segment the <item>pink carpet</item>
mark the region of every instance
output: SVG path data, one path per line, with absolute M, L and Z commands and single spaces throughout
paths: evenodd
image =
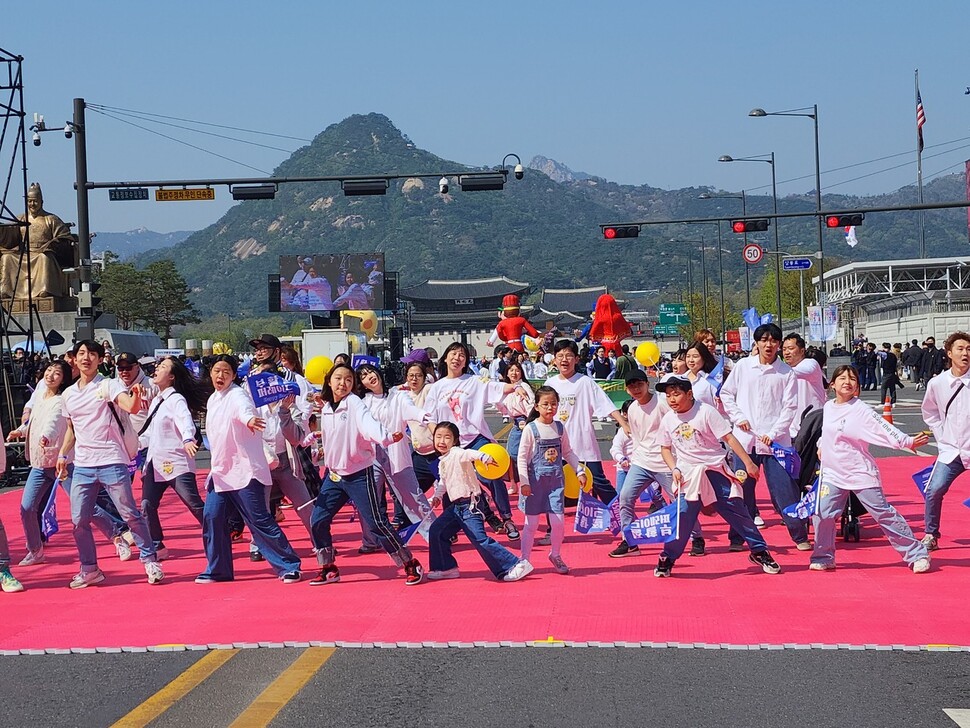
M 795 550 L 759 485 L 759 500 L 769 525 L 764 534 L 784 573 L 769 577 L 748 562 L 746 553 L 727 553 L 726 526 L 717 518 L 705 518 L 709 556 L 679 560 L 671 580 L 652 577 L 659 546 L 644 547 L 642 556 L 616 560 L 606 556 L 614 540 L 608 535 L 567 535 L 563 555 L 573 572 L 566 577 L 554 573 L 546 558 L 548 547 L 538 547 L 532 559 L 538 569 L 521 583 L 496 583 L 464 538 L 456 548 L 462 579 L 408 587 L 384 554 L 358 556 L 359 528 L 342 513 L 334 530 L 343 581 L 329 586 L 282 585 L 264 563 L 250 563 L 245 543 L 236 545 L 236 582 L 197 586 L 192 579 L 204 569 L 200 531 L 172 492 L 166 495 L 161 512 L 171 558 L 164 563 L 165 582 L 149 587 L 139 561 L 118 562 L 113 547 L 98 536 L 100 561 L 108 579 L 101 585 L 75 591 L 66 586 L 78 568 L 65 495 L 58 502 L 63 528 L 48 545 L 46 565 L 18 568 L 25 551 L 19 519 L 20 491 L 0 493 L 0 513 L 10 539 L 13 570 L 26 586 L 26 592 L 0 595 L 0 650 L 292 641 L 415 642 L 535 641 L 548 639 L 583 642 L 668 642 L 722 644 L 837 644 L 970 645 L 970 624 L 965 616 L 970 558 L 970 509 L 964 506 L 970 480 L 962 477 L 951 490 L 944 509 L 944 537 L 929 574 L 915 575 L 905 567 L 869 517 L 864 515 L 861 543 L 838 542 L 838 571 L 809 572 L 808 554 Z M 932 462 L 925 458 L 905 457 L 879 460 L 889 498 L 921 536 L 922 500 L 909 475 Z M 294 513 L 288 510 L 284 529 L 303 559 L 307 577 L 315 569 L 308 537 Z M 427 566 L 427 545 L 418 536 L 411 542 L 419 559 Z

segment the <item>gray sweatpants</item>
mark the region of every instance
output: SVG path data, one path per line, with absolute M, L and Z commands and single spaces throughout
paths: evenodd
M 886 500 L 882 490 L 879 486 L 865 489 L 853 491 L 885 534 L 893 547 L 909 566 L 921 558 L 928 558 L 928 552 L 925 546 L 916 538 L 904 519 Z M 822 492 L 818 515 L 814 516 L 815 540 L 814 550 L 811 559 L 812 563 L 835 564 L 835 548 L 836 522 L 842 514 L 850 491 L 827 485 Z

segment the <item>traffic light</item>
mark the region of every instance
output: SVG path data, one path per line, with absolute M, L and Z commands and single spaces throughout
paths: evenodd
M 83 289 L 77 293 L 78 311 L 79 316 L 90 316 L 96 318 L 100 310 L 100 305 L 103 299 L 95 295 L 103 284 L 92 282 L 88 283 L 86 282 L 81 284 Z
M 734 233 L 743 234 L 741 233 L 762 232 L 767 231 L 769 224 L 769 219 L 754 219 L 752 220 L 735 220 L 731 222 L 731 226 Z
M 603 226 L 603 238 L 610 240 L 620 238 L 635 238 L 639 236 L 640 228 L 637 224 L 630 226 Z
M 838 228 L 854 226 L 858 226 L 862 224 L 865 217 L 864 213 L 854 213 L 856 214 L 838 215 L 830 215 L 825 218 L 825 223 L 828 228 Z

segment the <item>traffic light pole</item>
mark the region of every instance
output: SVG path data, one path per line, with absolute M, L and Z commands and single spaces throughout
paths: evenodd
M 89 287 L 92 279 L 91 262 L 89 209 L 86 146 L 85 103 L 84 98 L 74 98 L 73 103 L 73 121 L 75 145 L 77 213 L 79 267 L 79 276 L 82 290 Z M 94 311 L 87 313 L 85 309 L 79 308 L 76 329 L 88 331 L 93 338 L 95 318 Z

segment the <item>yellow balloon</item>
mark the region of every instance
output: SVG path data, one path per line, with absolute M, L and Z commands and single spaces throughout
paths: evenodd
M 309 360 L 305 368 L 304 375 L 309 382 L 317 386 L 322 386 L 325 378 L 334 365 L 333 361 L 328 357 L 324 355 L 318 355 Z
M 648 367 L 656 364 L 660 359 L 660 351 L 658 345 L 653 342 L 644 342 L 637 346 L 635 353 L 636 360 L 641 364 Z
M 373 338 L 377 332 L 378 319 L 374 311 L 361 311 L 361 320 L 360 327 L 362 332 L 369 338 Z
M 507 450 L 503 446 L 496 443 L 487 443 L 478 449 L 482 452 L 492 457 L 495 462 L 494 464 L 488 465 L 480 461 L 476 460 L 474 464 L 475 469 L 484 477 L 488 479 L 502 479 L 509 470 L 510 462 L 510 456 Z
M 524 336 L 523 339 L 525 349 L 531 352 L 535 352 L 539 350 L 539 339 L 527 336 Z
M 564 467 L 564 494 L 566 498 L 578 499 L 580 490 L 580 483 L 576 473 L 572 466 L 566 464 Z M 583 469 L 586 475 L 586 486 L 583 490 L 588 493 L 592 491 L 592 476 L 591 472 L 587 466 L 583 465 Z

